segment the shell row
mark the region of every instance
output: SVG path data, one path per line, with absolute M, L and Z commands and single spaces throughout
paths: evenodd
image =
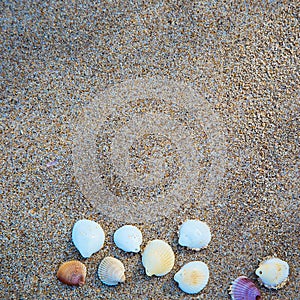
M 72 240 L 75 246 L 84 258 L 89 258 L 103 247 L 105 239 L 105 234 L 100 224 L 90 220 L 83 219 L 76 222 L 73 227 L 72 234 Z M 186 220 L 180 227 L 178 235 L 179 235 L 179 244 L 194 250 L 199 250 L 208 246 L 211 239 L 211 235 L 209 226 L 206 223 L 199 220 Z M 141 231 L 135 226 L 129 225 L 125 225 L 115 231 L 114 236 L 114 241 L 117 247 L 126 252 L 131 252 L 138 253 L 143 240 Z
M 170 272 L 174 265 L 175 257 L 172 248 L 165 242 L 161 240 L 154 240 L 148 243 L 142 255 L 142 262 L 148 276 L 156 275 L 157 276 L 163 276 Z M 186 264 L 174 275 L 174 279 L 178 284 L 180 289 L 186 293 L 191 294 L 199 293 L 208 283 L 209 275 L 209 270 L 207 266 L 204 262 L 194 261 Z M 275 257 L 270 257 L 261 262 L 255 273 L 260 276 L 260 280 L 266 287 L 276 289 L 283 287 L 286 284 L 289 273 L 289 267 L 286 262 Z M 105 257 L 99 265 L 98 270 L 99 279 L 105 284 L 111 286 L 116 285 L 125 281 L 125 269 L 123 263 L 119 260 L 113 257 Z M 76 260 L 72 260 L 61 264 L 57 272 L 57 276 L 60 281 L 69 285 L 82 286 L 85 282 L 87 270 L 84 264 Z M 261 299 L 261 294 L 259 290 L 251 280 L 245 276 L 241 276 L 233 281 L 229 289 L 229 293 L 233 300 L 257 300 Z

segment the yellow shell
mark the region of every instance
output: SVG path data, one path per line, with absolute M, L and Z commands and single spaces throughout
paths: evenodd
M 170 245 L 165 242 L 161 240 L 154 240 L 149 242 L 146 247 L 142 255 L 142 263 L 145 268 L 147 276 L 157 275 L 155 276 L 161 276 L 165 275 L 170 272 L 174 265 L 175 259 L 174 253 Z
M 86 273 L 86 268 L 84 264 L 79 261 L 75 260 L 74 260 L 63 263 L 60 267 L 57 272 L 57 276 L 60 281 L 66 284 L 71 285 L 77 285 L 81 286 L 85 283 Z
M 124 275 L 125 269 L 123 263 L 119 260 L 113 257 L 105 257 L 101 262 L 98 269 L 98 276 L 99 278 L 104 284 L 112 286 L 125 281 L 125 273 Z

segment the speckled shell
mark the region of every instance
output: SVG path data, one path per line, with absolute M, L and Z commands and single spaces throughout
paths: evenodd
M 114 234 L 114 241 L 118 248 L 122 249 L 123 251 L 130 252 L 134 252 L 136 253 L 140 251 L 140 246 L 142 243 L 142 234 L 140 230 L 136 227 L 131 225 L 125 225 L 118 229 Z
M 164 241 L 160 240 L 153 240 L 148 243 L 142 255 L 142 263 L 148 276 L 156 275 L 157 276 L 161 276 L 165 275 L 170 272 L 174 265 L 175 259 L 174 253 L 170 245 Z
M 239 277 L 233 281 L 229 289 L 229 295 L 230 293 L 232 299 L 235 300 L 260 300 L 261 298 L 261 294 L 259 290 L 251 280 L 245 276 L 241 276 Z
M 57 276 L 60 281 L 66 284 L 71 285 L 77 286 L 77 285 L 81 286 L 85 283 L 86 275 L 86 268 L 84 264 L 79 261 L 75 260 L 74 260 L 63 263 L 60 267 L 57 272 Z
M 186 264 L 174 275 L 174 280 L 179 283 L 178 284 L 180 289 L 186 293 L 190 294 L 194 294 L 198 293 L 207 285 L 209 277 L 209 271 L 208 267 L 204 262 L 198 261 L 194 261 Z
M 289 274 L 289 267 L 288 263 L 278 258 L 274 257 L 268 257 L 263 261 L 261 262 L 258 268 L 255 273 L 258 277 L 259 275 L 259 281 L 263 284 L 268 288 L 273 289 L 278 289 L 283 287 L 287 282 Z
M 101 262 L 98 268 L 98 276 L 101 281 L 105 284 L 111 286 L 118 285 L 116 284 L 121 283 L 125 281 L 125 269 L 123 263 L 119 260 L 113 257 L 105 257 Z
M 84 258 L 88 258 L 94 253 L 98 252 L 103 246 L 105 238 L 104 232 L 101 226 L 97 223 L 93 221 L 85 219 L 83 219 L 76 222 L 73 228 L 72 233 L 72 239 L 75 246 L 79 251 Z
M 194 250 L 199 250 L 208 246 L 208 245 L 211 240 L 211 234 L 209 226 L 204 222 L 197 220 L 187 220 L 187 221 L 183 223 L 180 227 L 179 232 L 179 243 L 181 246 L 185 246 Z

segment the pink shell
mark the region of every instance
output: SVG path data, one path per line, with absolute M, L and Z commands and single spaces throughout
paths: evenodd
M 231 298 L 234 300 L 258 300 L 262 299 L 261 294 L 259 290 L 251 280 L 245 276 L 240 276 L 232 282 L 232 283 L 229 290 L 230 290 L 229 294 L 231 294 Z

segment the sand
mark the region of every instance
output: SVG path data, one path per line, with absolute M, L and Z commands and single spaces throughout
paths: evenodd
M 0 102 L 1 162 L 0 193 L 1 234 L 0 299 L 230 299 L 227 290 L 231 281 L 241 275 L 249 276 L 260 288 L 264 299 L 300 299 L 299 236 L 299 43 L 299 4 L 295 1 L 256 1 L 252 3 L 236 1 L 178 2 L 104 1 L 94 4 L 66 1 L 32 2 L 2 1 L 0 5 L 1 17 L 1 95 Z M 175 267 L 164 277 L 147 277 L 141 263 L 141 255 L 124 253 L 113 244 L 114 230 L 127 223 L 137 225 L 144 234 L 142 248 L 152 239 L 163 239 L 171 245 L 176 255 Z M 107 235 L 103 250 L 84 260 L 71 242 L 72 225 L 82 217 L 100 222 Z M 268 255 L 276 255 L 290 264 L 289 283 L 279 291 L 272 291 L 260 286 L 254 273 L 260 261 Z M 194 296 L 184 294 L 173 280 L 174 273 L 184 264 L 193 260 L 202 260 L 209 266 L 210 276 L 208 284 L 202 292 Z M 188 218 L 205 220 L 212 230 L 212 240 L 207 248 L 197 252 L 178 246 L 177 227 Z M 99 261 L 108 254 L 123 260 L 126 270 L 126 282 L 116 287 L 107 287 L 101 283 L 96 274 Z M 76 258 L 86 264 L 88 271 L 86 284 L 79 288 L 66 286 L 57 280 L 56 273 L 60 263 Z M 92 107 L 92 116 L 84 120 L 87 107 Z

